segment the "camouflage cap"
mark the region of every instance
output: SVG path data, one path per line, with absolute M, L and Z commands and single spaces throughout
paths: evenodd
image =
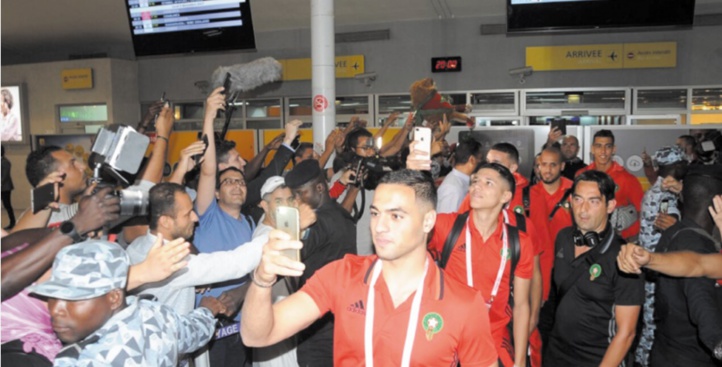
M 683 161 L 685 159 L 685 155 L 684 151 L 680 148 L 676 146 L 666 146 L 656 151 L 652 157 L 653 161 L 657 166 L 664 165 L 668 165 Z
M 125 289 L 130 263 L 127 253 L 117 244 L 111 242 L 96 240 L 89 240 L 62 249 L 56 256 L 53 264 L 51 280 L 28 288 L 30 292 L 46 297 L 72 301 L 89 299 L 101 296 L 116 288 Z

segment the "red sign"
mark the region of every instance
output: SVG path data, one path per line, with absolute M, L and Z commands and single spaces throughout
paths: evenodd
M 328 109 L 328 101 L 326 97 L 322 95 L 318 94 L 320 95 L 316 95 L 313 99 L 313 106 L 314 110 L 318 112 L 323 112 L 327 107 Z

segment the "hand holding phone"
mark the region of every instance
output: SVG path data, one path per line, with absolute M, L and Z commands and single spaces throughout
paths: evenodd
M 194 155 L 193 158 L 196 166 L 200 163 L 200 159 L 203 157 L 208 146 L 208 136 L 205 134 L 204 133 L 201 139 L 202 140 L 204 144 L 204 148 L 202 153 L 200 154 Z
M 432 140 L 431 133 L 431 129 L 426 127 L 420 127 L 416 126 L 418 127 L 414 127 L 413 134 L 415 145 L 414 149 L 417 151 L 422 151 L 426 152 L 426 156 L 418 157 L 416 158 L 423 159 L 431 159 L 430 153 Z
M 58 201 L 59 197 L 59 182 L 50 183 L 40 186 L 36 188 L 31 191 L 31 206 L 34 214 L 46 208 L 52 203 Z
M 291 240 L 298 241 L 300 240 L 300 231 L 299 212 L 297 208 L 281 206 L 276 209 L 275 217 L 276 225 L 276 229 L 283 231 L 291 236 Z M 296 249 L 289 249 L 287 250 L 282 250 L 282 255 L 292 260 L 300 262 L 300 250 Z

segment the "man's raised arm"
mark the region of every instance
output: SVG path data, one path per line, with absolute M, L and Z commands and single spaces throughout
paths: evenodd
M 217 168 L 214 132 L 214 120 L 217 114 L 218 110 L 225 110 L 225 96 L 223 93 L 223 87 L 217 87 L 209 96 L 206 101 L 205 113 L 202 133 L 207 137 L 208 144 L 204 156 L 204 160 L 201 166 L 196 202 L 195 205 L 199 216 L 203 215 L 215 199 L 216 179 Z

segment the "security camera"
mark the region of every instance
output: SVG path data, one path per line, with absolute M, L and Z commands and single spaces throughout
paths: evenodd
M 367 87 L 371 87 L 371 82 L 376 80 L 377 74 L 376 72 L 370 72 L 366 73 L 363 73 L 357 74 L 353 77 L 358 80 L 362 80 Z
M 519 67 L 521 68 L 517 68 L 509 69 L 509 75 L 512 76 L 518 76 L 519 78 L 519 84 L 523 84 L 526 82 L 525 77 L 532 75 L 533 71 L 533 67 Z
M 375 80 L 377 76 L 377 73 L 375 72 L 369 72 L 367 73 L 363 73 L 357 74 L 353 77 L 356 79 L 362 80 L 366 79 Z
M 514 76 L 520 75 L 521 76 L 528 76 L 532 75 L 533 71 L 533 67 L 521 67 L 519 68 L 514 68 L 509 70 L 509 75 Z

